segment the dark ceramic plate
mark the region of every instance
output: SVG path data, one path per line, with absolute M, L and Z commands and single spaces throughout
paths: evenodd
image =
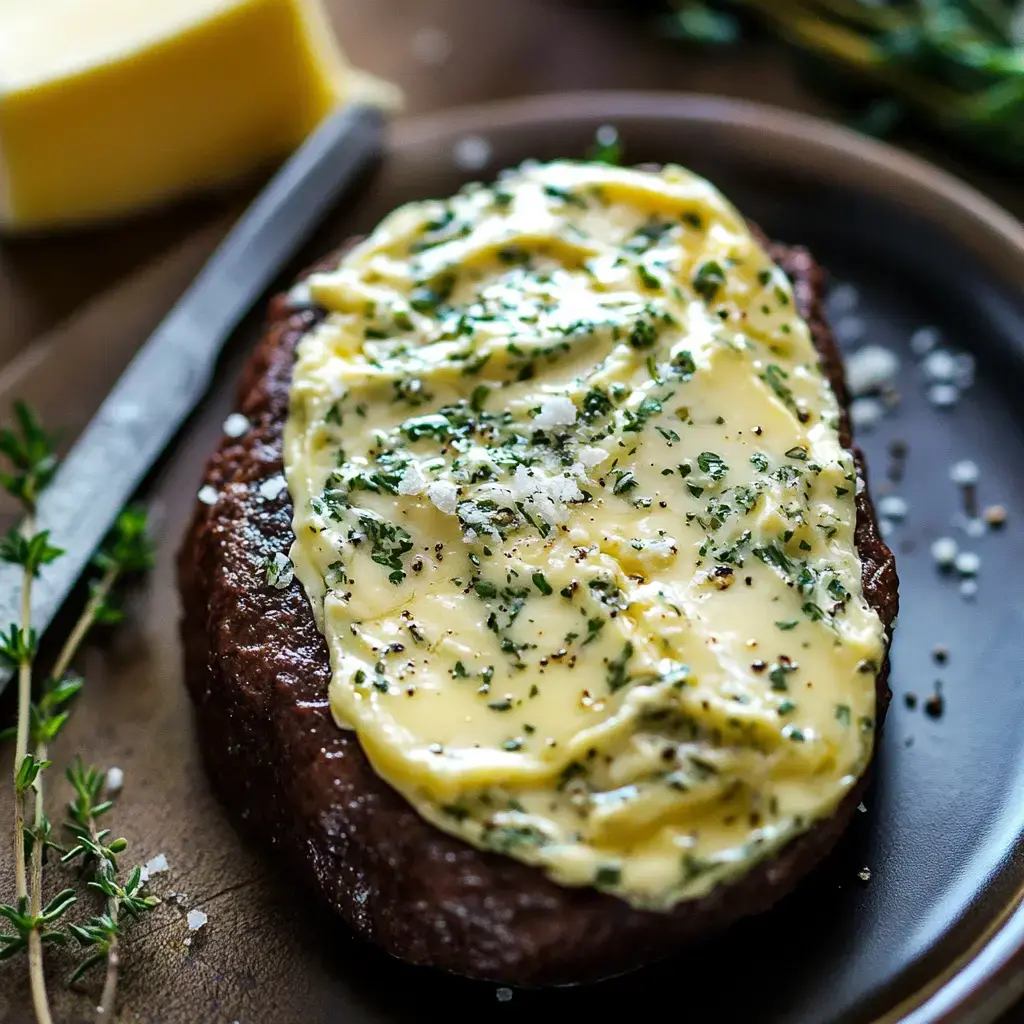
M 602 123 L 619 127 L 629 162 L 680 161 L 710 178 L 775 238 L 807 245 L 842 284 L 834 316 L 851 352 L 865 344 L 880 344 L 900 355 L 899 403 L 871 432 L 861 432 L 877 497 L 887 492 L 904 498 L 910 510 L 889 534 L 898 556 L 902 609 L 893 652 L 893 702 L 878 763 L 877 783 L 837 853 L 775 910 L 673 960 L 601 985 L 542 993 L 511 992 L 403 966 L 349 938 L 341 925 L 301 908 L 278 867 L 229 828 L 199 774 L 180 683 L 170 556 L 181 535 L 203 461 L 231 404 L 234 378 L 259 325 L 242 332 L 225 361 L 219 385 L 153 483 L 154 498 L 166 508 L 167 548 L 152 579 L 143 650 L 114 663 L 111 714 L 125 722 L 121 735 L 100 734 L 101 757 L 128 768 L 142 819 L 154 823 L 141 841 L 149 856 L 161 849 L 178 872 L 170 887 L 194 893 L 241 889 L 211 919 L 205 943 L 183 959 L 180 973 L 144 987 L 150 1020 L 241 1020 L 243 1024 L 523 1019 L 551 1010 L 574 1020 L 601 1020 L 624 1007 L 645 1015 L 758 1024 L 858 1024 L 993 1021 L 1024 989 L 1024 649 L 1024 261 L 1024 229 L 968 187 L 904 155 L 823 123 L 749 104 L 686 96 L 592 94 L 503 104 L 410 122 L 395 131 L 382 167 L 360 195 L 326 225 L 315 247 L 320 253 L 405 200 L 449 193 L 469 178 L 485 178 L 528 157 L 583 156 Z M 939 410 L 927 397 L 922 366 L 908 345 L 915 329 L 936 327 L 945 346 L 976 357 L 976 379 L 955 407 Z M 972 459 L 980 466 L 979 503 L 1008 509 L 1006 526 L 974 538 L 963 529 L 961 497 L 948 472 L 959 459 Z M 982 558 L 975 598 L 965 598 L 955 575 L 940 575 L 930 554 L 932 540 L 948 535 Z M 907 444 L 906 472 L 898 485 L 888 479 L 892 441 Z M 922 706 L 939 679 L 945 708 L 934 718 Z M 85 703 L 82 721 L 103 720 L 104 707 Z M 226 862 L 253 882 L 232 887 Z M 146 699 L 134 696 L 140 677 L 150 681 Z M 949 650 L 946 665 L 933 660 L 937 644 Z M 146 817 L 144 799 L 161 806 Z

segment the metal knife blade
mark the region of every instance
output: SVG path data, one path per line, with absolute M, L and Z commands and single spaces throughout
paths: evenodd
M 330 208 L 380 152 L 384 116 L 376 108 L 361 105 L 345 108 L 329 117 L 285 163 L 227 235 L 197 277 L 133 359 L 65 459 L 37 505 L 37 529 L 51 531 L 52 540 L 67 552 L 44 570 L 33 588 L 32 624 L 41 635 L 81 575 L 118 515 L 156 460 L 206 392 L 222 346 L 290 258 L 296 254 Z M 0 563 L 0 627 L 18 620 L 22 570 L 16 566 Z M 0 668 L 0 692 L 10 675 Z

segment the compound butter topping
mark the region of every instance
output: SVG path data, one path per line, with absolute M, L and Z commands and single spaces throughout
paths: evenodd
M 834 809 L 870 758 L 884 626 L 863 599 L 854 532 L 857 476 L 837 433 L 838 411 L 787 279 L 755 241 L 741 217 L 710 184 L 676 166 L 655 172 L 581 163 L 526 164 L 491 187 L 468 186 L 453 198 L 401 207 L 309 288 L 330 315 L 298 347 L 285 441 L 286 475 L 295 506 L 292 560 L 330 647 L 330 703 L 339 725 L 354 728 L 375 770 L 441 830 L 540 867 L 562 885 L 596 885 L 639 907 L 665 909 L 742 872 Z

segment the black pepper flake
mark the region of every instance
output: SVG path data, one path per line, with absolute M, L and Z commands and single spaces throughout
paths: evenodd
M 904 697 L 904 701 L 907 708 L 912 710 L 917 707 L 918 699 L 917 694 L 913 692 L 907 692 Z

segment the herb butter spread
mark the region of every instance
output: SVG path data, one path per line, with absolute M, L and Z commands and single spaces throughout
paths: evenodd
M 440 830 L 535 865 L 564 885 L 595 885 L 639 907 L 666 909 L 744 871 L 833 810 L 870 759 L 883 625 L 863 598 L 854 533 L 857 476 L 837 433 L 838 408 L 788 284 L 729 203 L 707 182 L 676 166 L 654 172 L 583 163 L 524 164 L 491 187 L 471 184 L 449 200 L 413 203 L 395 211 L 333 269 L 310 278 L 311 295 L 329 314 L 298 346 L 285 441 L 286 474 L 295 509 L 292 561 L 330 648 L 330 705 L 339 724 L 354 729 L 375 770 Z

